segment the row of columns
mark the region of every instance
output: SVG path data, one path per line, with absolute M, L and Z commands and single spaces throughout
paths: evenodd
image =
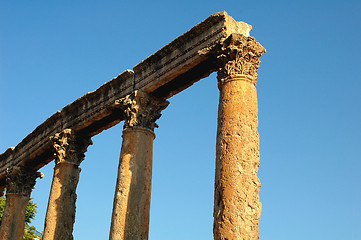
M 218 240 L 233 239 L 259 239 L 259 223 L 261 211 L 261 204 L 259 200 L 259 192 L 260 182 L 257 176 L 259 164 L 259 150 L 257 92 L 256 94 L 257 71 L 260 63 L 259 58 L 266 50 L 253 38 L 240 35 L 232 35 L 218 50 L 218 60 L 220 68 L 218 72 L 218 85 L 220 92 L 217 134 L 215 182 L 214 207 L 214 239 Z M 154 130 L 157 126 L 156 121 L 161 115 L 161 111 L 166 108 L 169 102 L 165 100 L 155 98 L 146 93 L 136 90 L 132 94 L 116 102 L 116 106 L 122 110 L 125 119 L 123 136 L 113 208 L 109 240 L 148 240 L 152 171 L 153 141 L 155 137 Z M 51 138 L 55 155 L 55 168 L 44 228 L 43 240 L 71 240 L 75 218 L 76 189 L 79 178 L 80 170 L 79 166 L 83 159 L 88 146 L 92 144 L 90 137 L 82 136 L 70 129 L 66 129 Z M 35 171 L 21 167 L 17 167 L 8 171 L 6 196 L 7 200 L 4 215 L 0 228 L 0 240 L 21 240 L 23 235 L 25 212 L 25 208 L 36 179 L 40 174 Z

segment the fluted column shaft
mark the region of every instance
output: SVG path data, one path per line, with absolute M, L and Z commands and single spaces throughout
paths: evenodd
M 4 212 L 0 228 L 0 240 L 22 240 L 24 233 L 25 219 L 26 207 L 29 200 L 31 192 L 34 186 L 37 177 L 42 177 L 42 174 L 33 170 L 22 167 L 16 167 L 7 170 L 7 178 L 6 203 Z
M 259 164 L 259 137 L 257 129 L 258 125 L 258 112 L 256 88 L 257 72 L 260 63 L 259 58 L 265 49 L 252 38 L 241 35 L 236 35 L 231 37 L 222 49 L 223 54 L 220 58 L 221 67 L 218 73 L 218 77 L 220 94 L 218 116 L 216 160 L 214 216 L 214 240 L 254 240 L 259 239 L 259 223 L 261 212 L 261 204 L 259 198 L 259 192 L 260 182 L 257 176 Z
M 155 121 L 161 116 L 160 112 L 168 105 L 169 102 L 153 98 L 147 94 L 136 90 L 134 93 L 122 99 L 117 102 L 118 107 L 124 111 L 126 118 L 124 125 L 123 136 L 123 141 L 120 156 L 118 174 L 115 193 L 110 233 L 110 240 L 148 240 L 151 191 L 152 169 L 153 145 L 153 141 L 155 137 L 154 130 L 156 126 Z
M 56 157 L 52 184 L 45 221 L 44 233 L 43 240 L 73 240 L 73 225 L 75 221 L 76 201 L 76 190 L 79 179 L 80 170 L 79 166 L 83 159 L 88 146 L 92 143 L 90 138 L 80 136 L 70 129 L 65 129 L 65 130 L 51 138 Z

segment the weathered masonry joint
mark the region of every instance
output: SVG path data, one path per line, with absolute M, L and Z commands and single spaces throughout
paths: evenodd
M 123 138 L 117 176 L 109 240 L 148 240 L 150 210 L 154 130 L 157 126 L 156 121 L 161 117 L 161 113 L 169 104 L 167 99 L 190 86 L 197 81 L 217 71 L 218 87 L 220 91 L 217 132 L 213 232 L 215 240 L 236 239 L 260 239 L 259 224 L 261 212 L 261 204 L 259 198 L 260 181 L 257 176 L 259 164 L 258 108 L 256 86 L 261 55 L 266 51 L 250 34 L 252 27 L 246 23 L 236 21 L 225 12 L 220 12 L 212 15 L 137 65 L 131 70 L 127 70 L 95 91 L 87 94 L 55 113 L 39 126 L 14 148 L 10 148 L 0 155 L 0 189 L 6 188 L 6 208 L 0 230 L 0 240 L 21 239 L 23 234 L 25 208 L 36 179 L 41 174 L 36 171 L 55 159 L 54 175 L 50 192 L 44 231 L 44 240 L 53 240 L 73 239 L 73 226 L 75 219 L 76 189 L 80 174 L 80 164 L 84 159 L 88 146 L 92 144 L 91 137 L 119 123 L 124 120 Z

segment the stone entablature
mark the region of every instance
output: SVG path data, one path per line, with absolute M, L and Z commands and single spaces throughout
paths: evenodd
M 48 138 L 66 129 L 71 129 L 91 137 L 113 126 L 122 121 L 122 114 L 114 106 L 116 100 L 123 98 L 135 90 L 141 90 L 152 94 L 157 97 L 168 98 L 181 91 L 195 82 L 217 70 L 216 57 L 213 47 L 221 45 L 231 34 L 242 34 L 248 38 L 251 26 L 243 22 L 237 22 L 225 12 L 221 12 L 212 15 L 134 67 L 134 71 L 126 70 L 117 77 L 103 85 L 98 89 L 85 95 L 57 112 L 40 125 L 17 145 L 10 154 L 6 152 L 0 155 L 0 180 L 5 177 L 5 169 L 12 165 L 25 165 L 37 169 L 54 159 L 51 149 L 51 143 Z

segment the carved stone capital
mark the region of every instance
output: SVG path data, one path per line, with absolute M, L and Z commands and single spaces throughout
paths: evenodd
M 121 99 L 116 101 L 116 105 L 124 111 L 125 117 L 124 129 L 129 128 L 139 127 L 148 129 L 153 131 L 158 126 L 155 122 L 161 117 L 161 111 L 165 109 L 169 105 L 168 101 L 160 99 L 153 97 L 146 93 L 138 90 L 136 90 L 131 94 Z
M 257 71 L 259 67 L 260 63 L 259 59 L 266 51 L 261 44 L 256 41 L 254 37 L 247 37 L 241 34 L 233 34 L 228 38 L 227 38 L 219 49 L 218 56 L 217 57 L 219 69 L 217 77 L 220 85 L 226 82 L 232 78 L 236 80 L 241 80 L 248 81 L 256 85 L 257 81 Z
M 34 187 L 36 182 L 36 178 L 40 177 L 41 179 L 43 176 L 43 174 L 35 170 L 29 169 L 26 168 L 21 166 L 16 166 L 18 167 L 8 168 L 6 170 L 6 182 L 7 186 L 6 193 L 9 194 L 17 194 L 26 196 L 30 196 L 31 192 Z
M 64 162 L 73 163 L 71 164 L 79 165 L 84 160 L 85 154 L 89 145 L 92 145 L 92 141 L 90 137 L 81 136 L 73 130 L 69 129 L 66 129 L 61 132 L 56 134 L 49 139 L 52 141 L 54 153 L 55 157 L 56 156 L 55 160 L 56 164 Z

